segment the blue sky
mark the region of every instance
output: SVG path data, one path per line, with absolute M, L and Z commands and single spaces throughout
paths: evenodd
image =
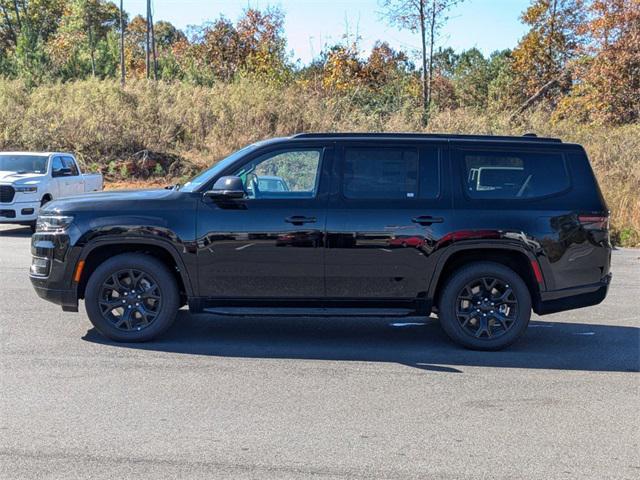
M 386 40 L 396 48 L 412 51 L 419 49 L 419 36 L 389 26 L 381 16 L 381 8 L 378 0 L 152 0 L 155 20 L 166 20 L 183 29 L 189 25 L 197 25 L 216 18 L 221 14 L 235 21 L 246 7 L 265 8 L 269 6 L 279 6 L 286 14 L 285 27 L 289 50 L 293 50 L 293 58 L 305 63 L 318 54 L 325 45 L 339 42 L 346 32 L 361 37 L 361 46 L 366 52 L 377 39 Z M 498 49 L 513 47 L 526 31 L 519 19 L 520 13 L 529 5 L 529 0 L 467 0 L 450 11 L 449 20 L 439 39 L 439 45 L 452 47 L 457 50 L 476 47 L 486 54 Z M 124 0 L 124 9 L 133 15 L 146 12 L 146 0 Z

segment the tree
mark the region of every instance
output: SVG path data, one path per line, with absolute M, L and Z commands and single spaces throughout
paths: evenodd
M 69 0 L 56 32 L 49 40 L 46 48 L 51 60 L 56 76 L 66 79 L 83 77 L 90 73 L 93 76 L 110 76 L 116 71 L 117 67 L 112 56 L 110 34 L 114 32 L 119 22 L 119 9 L 113 2 L 101 0 Z
M 557 83 L 561 90 L 567 91 L 570 86 L 570 80 L 566 68 L 569 62 L 575 58 L 579 51 L 583 38 L 580 34 L 580 27 L 584 21 L 585 16 L 584 0 L 532 0 L 531 4 L 522 15 L 522 21 L 531 27 L 529 31 L 520 42 L 513 52 L 513 70 L 518 87 L 524 95 L 523 100 L 539 92 L 541 88 L 553 82 Z
M 490 80 L 489 62 L 477 48 L 472 48 L 461 53 L 458 57 L 454 71 L 454 82 L 457 99 L 460 105 L 470 107 L 483 108 L 487 107 L 488 91 Z
M 378 90 L 393 82 L 397 81 L 404 76 L 406 76 L 413 67 L 406 54 L 402 51 L 398 51 L 394 49 L 386 42 L 376 41 L 368 58 L 364 64 L 362 70 L 362 74 L 368 86 L 373 89 Z
M 578 80 L 570 96 L 563 100 L 557 113 L 558 118 L 568 116 L 575 118 L 603 123 L 625 123 L 640 120 L 640 0 L 593 0 L 587 12 L 587 20 L 580 31 L 587 37 L 574 67 Z
M 20 34 L 24 29 L 28 29 L 30 35 L 44 42 L 55 33 L 58 27 L 59 19 L 63 16 L 67 0 L 0 0 L 0 49 L 16 48 Z
M 420 33 L 421 41 L 421 49 L 422 71 L 421 70 L 423 118 L 425 125 L 428 120 L 428 116 L 431 105 L 435 43 L 438 32 L 447 20 L 446 13 L 455 5 L 464 0 L 382 0 L 382 5 L 389 22 L 401 28 L 405 28 Z
M 123 0 L 120 0 L 119 24 L 120 34 L 120 65 L 121 83 L 124 87 L 126 75 L 125 62 L 125 28 L 123 2 Z

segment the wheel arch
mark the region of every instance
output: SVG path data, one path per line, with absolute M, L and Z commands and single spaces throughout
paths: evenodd
M 82 250 L 79 260 L 84 262 L 77 288 L 77 298 L 84 298 L 87 281 L 96 268 L 105 260 L 115 255 L 126 253 L 139 253 L 149 255 L 162 261 L 169 269 L 174 274 L 184 301 L 189 297 L 194 296 L 193 286 L 187 269 L 183 260 L 172 245 L 165 241 L 154 239 L 130 239 L 115 238 L 111 239 L 102 239 L 89 244 Z
M 433 299 L 433 304 L 437 306 L 443 285 L 453 272 L 467 263 L 478 261 L 487 261 L 502 264 L 513 270 L 523 278 L 530 292 L 534 311 L 537 311 L 540 300 L 540 293 L 544 288 L 544 281 L 542 277 L 539 264 L 534 254 L 521 247 L 509 244 L 501 244 L 497 243 L 492 245 L 480 244 L 457 245 L 450 247 L 439 259 L 429 287 L 429 298 Z M 534 268 L 538 269 L 537 274 Z

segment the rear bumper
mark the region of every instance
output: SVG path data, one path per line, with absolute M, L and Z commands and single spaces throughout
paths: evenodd
M 534 310 L 538 315 L 542 315 L 591 306 L 599 304 L 605 299 L 608 292 L 612 276 L 609 274 L 602 278 L 600 282 L 593 284 L 553 291 L 541 292 L 539 301 L 534 305 Z

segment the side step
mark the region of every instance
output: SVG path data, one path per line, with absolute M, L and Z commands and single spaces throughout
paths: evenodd
M 256 307 L 212 307 L 202 310 L 206 313 L 218 315 L 239 316 L 276 316 L 299 317 L 331 317 L 348 316 L 371 317 L 404 317 L 417 314 L 414 309 L 402 308 L 297 308 L 293 307 L 289 308 Z

